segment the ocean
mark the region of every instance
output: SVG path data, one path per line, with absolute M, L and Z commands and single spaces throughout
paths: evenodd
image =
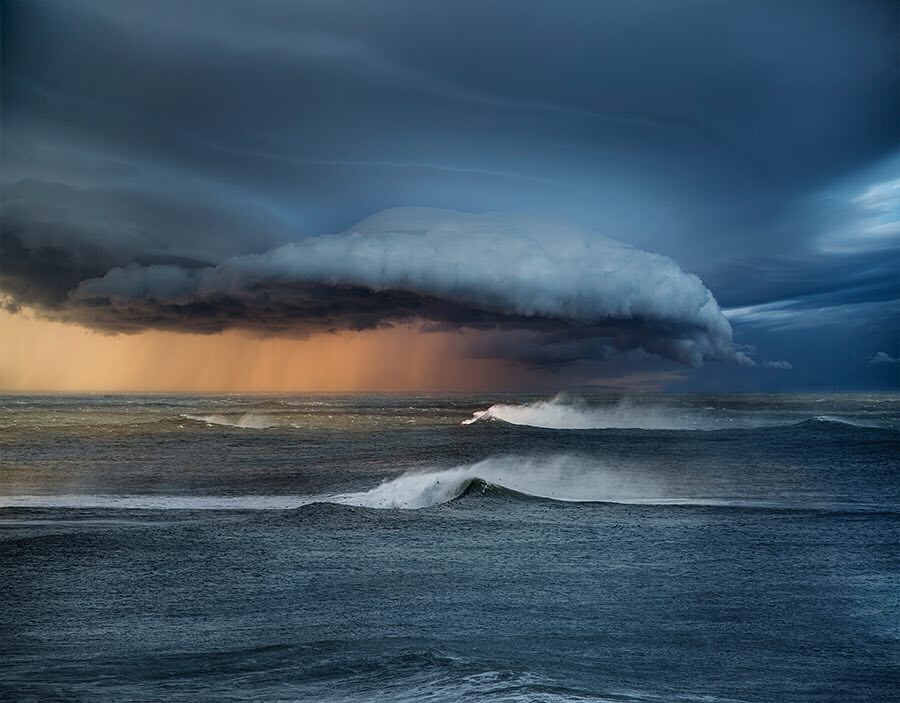
M 900 699 L 900 401 L 897 395 L 752 396 L 618 395 L 588 393 L 550 398 L 521 395 L 109 396 L 2 396 L 0 409 L 0 699 L 19 701 L 703 701 L 887 701 Z

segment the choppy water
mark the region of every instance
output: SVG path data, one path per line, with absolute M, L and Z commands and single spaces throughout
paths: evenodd
M 521 396 L 95 397 L 0 397 L 0 698 L 13 700 L 630 701 L 864 701 L 897 699 L 900 686 L 900 401 L 896 396 L 718 396 L 533 398 Z

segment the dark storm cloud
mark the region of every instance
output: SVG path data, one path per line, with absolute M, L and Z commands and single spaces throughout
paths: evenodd
M 189 267 L 208 265 L 255 245 L 247 233 L 262 230 L 255 243 L 256 247 L 267 241 L 265 227 L 275 228 L 273 219 L 253 210 L 245 211 L 223 197 L 198 201 L 190 194 L 155 190 L 147 185 L 142 189 L 130 188 L 126 185 L 77 188 L 63 183 L 34 179 L 24 179 L 4 187 L 2 224 L 0 228 L 0 287 L 20 303 L 50 307 L 60 304 L 82 280 L 102 275 L 114 267 L 135 264 L 169 263 Z
M 195 277 L 244 254 L 265 251 L 324 232 L 340 232 L 359 219 L 389 207 L 415 205 L 466 212 L 535 210 L 672 258 L 701 276 L 724 306 L 798 305 L 821 311 L 857 305 L 871 332 L 884 328 L 883 304 L 898 299 L 895 271 L 900 263 L 898 101 L 898 4 L 886 1 L 710 2 L 426 2 L 128 2 L 13 0 L 2 5 L 3 213 L 0 276 L 9 301 L 57 311 L 74 303 L 69 293 L 119 267 L 127 271 L 167 266 Z M 410 316 L 425 307 L 436 324 L 477 324 L 498 312 L 382 290 L 367 304 L 353 285 L 326 303 L 320 290 L 303 319 L 325 328 L 333 317 L 360 327 Z M 206 299 L 178 323 L 172 310 L 156 310 L 157 323 L 213 329 L 259 314 L 260 328 L 283 330 L 276 313 L 227 296 Z M 601 335 L 585 341 L 544 337 L 518 356 L 539 359 L 604 355 Z M 733 317 L 739 341 L 761 347 L 762 316 L 745 329 L 741 315 Z M 289 288 L 265 294 L 283 304 L 298 297 Z M 122 313 L 110 327 L 130 326 Z
M 706 358 L 751 362 L 732 345 L 732 330 L 713 297 L 699 279 L 680 270 L 674 262 L 556 220 L 498 214 L 476 215 L 422 208 L 384 210 L 340 234 L 311 237 L 258 254 L 233 257 L 214 267 L 190 267 L 174 264 L 116 267 L 101 276 L 82 280 L 55 308 L 59 317 L 118 332 L 154 328 L 213 332 L 235 326 L 285 334 L 348 329 L 361 330 L 395 322 L 426 320 L 444 328 L 507 329 L 532 330 L 531 346 L 544 346 L 543 355 L 504 352 L 498 345 L 494 355 L 538 364 L 604 356 L 610 349 L 637 350 L 700 367 Z

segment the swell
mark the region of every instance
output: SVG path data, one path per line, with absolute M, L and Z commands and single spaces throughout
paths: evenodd
M 377 485 L 356 492 L 282 495 L 78 495 L 22 495 L 0 496 L 0 508 L 120 509 L 125 510 L 203 510 L 284 511 L 317 504 L 327 504 L 368 509 L 413 510 L 489 498 L 491 503 L 510 505 L 516 502 L 542 500 L 564 503 L 610 503 L 649 506 L 694 506 L 732 508 L 849 511 L 855 512 L 898 511 L 896 505 L 836 496 L 816 496 L 786 493 L 772 499 L 748 487 L 692 484 L 660 477 L 640 466 L 606 462 L 578 455 L 523 456 L 505 455 L 443 469 L 412 471 L 386 479 Z
M 0 508 L 95 509 L 164 511 L 168 510 L 205 511 L 243 510 L 248 511 L 275 510 L 289 510 L 315 501 L 316 497 L 297 495 L 238 495 L 232 496 L 210 495 L 178 495 L 156 494 L 134 495 L 106 494 L 50 494 L 46 495 L 16 495 L 0 496 Z
M 0 496 L 0 529 L 7 525 L 42 524 L 58 524 L 69 516 L 85 511 L 126 511 L 146 513 L 163 512 L 206 512 L 283 513 L 326 509 L 329 514 L 336 510 L 360 510 L 364 512 L 401 511 L 407 512 L 485 500 L 500 505 L 543 503 L 550 505 L 614 506 L 640 508 L 689 508 L 810 515 L 888 517 L 900 517 L 900 508 L 893 504 L 849 502 L 768 501 L 753 499 L 726 499 L 695 497 L 604 500 L 600 499 L 554 498 L 520 492 L 479 479 L 472 479 L 462 486 L 460 492 L 444 501 L 425 505 L 399 504 L 373 504 L 365 500 L 356 501 L 344 495 L 334 496 L 196 496 L 189 498 L 178 496 L 130 496 L 77 494 L 45 496 L 32 495 Z M 43 511 L 65 511 L 63 517 L 45 516 L 38 520 L 22 517 L 23 511 L 28 515 Z M 123 524 L 154 524 L 126 520 Z M 85 524 L 85 520 L 78 518 L 78 524 Z M 101 524 L 110 524 L 105 518 Z
M 862 429 L 893 429 L 877 422 L 831 415 L 819 415 L 796 424 L 801 425 L 840 425 Z
M 855 418 L 838 415 L 811 415 L 760 413 L 731 410 L 719 407 L 681 407 L 674 405 L 640 403 L 626 397 L 611 405 L 602 406 L 590 405 L 576 398 L 571 399 L 561 394 L 549 400 L 542 400 L 524 404 L 494 404 L 484 410 L 474 412 L 471 418 L 462 421 L 461 425 L 471 425 L 482 422 L 495 421 L 513 425 L 556 430 L 603 430 L 608 429 L 664 431 L 705 431 L 816 427 L 840 425 L 857 429 L 897 430 L 891 421 Z
M 463 498 L 489 496 L 501 499 L 545 499 L 570 502 L 628 502 L 666 496 L 665 492 L 646 477 L 642 478 L 622 468 L 611 467 L 572 454 L 545 457 L 501 456 L 444 469 L 406 472 L 365 490 L 336 494 L 298 495 L 201 496 L 189 495 L 36 495 L 0 496 L 0 507 L 27 507 L 211 510 L 284 510 L 319 503 L 378 509 L 416 509 L 432 507 Z
M 496 457 L 473 464 L 440 471 L 406 473 L 366 491 L 329 497 L 328 502 L 365 508 L 412 510 L 487 498 L 506 504 L 537 501 L 561 504 L 608 504 L 653 507 L 688 507 L 799 512 L 900 514 L 897 504 L 828 499 L 810 500 L 801 496 L 765 499 L 755 497 L 678 494 L 677 489 L 659 484 L 649 477 L 638 475 L 632 468 L 607 466 L 575 456 L 563 455 L 538 459 L 512 456 Z

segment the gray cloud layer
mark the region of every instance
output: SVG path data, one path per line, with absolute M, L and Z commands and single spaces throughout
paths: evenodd
M 748 360 L 733 347 L 731 328 L 710 291 L 666 257 L 645 252 L 564 222 L 520 215 L 477 215 L 423 208 L 388 209 L 366 219 L 342 234 L 309 237 L 262 253 L 231 258 L 216 266 L 192 267 L 175 264 L 116 267 L 100 276 L 82 280 L 59 304 L 56 314 L 93 326 L 120 331 L 155 328 L 213 332 L 230 327 L 247 327 L 278 333 L 370 328 L 387 323 L 424 320 L 443 328 L 526 329 L 538 332 L 529 345 L 495 346 L 491 354 L 540 364 L 599 357 L 610 349 L 642 351 L 699 367 L 705 359 Z M 564 359 L 535 354 L 534 349 L 562 344 L 568 349 Z

